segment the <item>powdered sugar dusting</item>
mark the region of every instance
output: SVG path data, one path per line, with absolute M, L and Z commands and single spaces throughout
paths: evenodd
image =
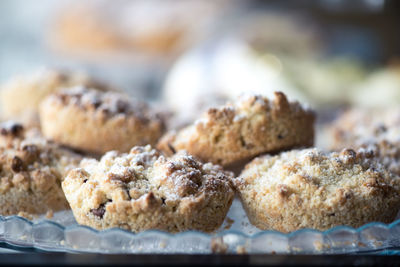
M 74 86 L 76 87 L 67 88 L 57 93 L 53 97 L 64 104 L 75 105 L 85 109 L 90 109 L 98 111 L 108 115 L 116 115 L 120 114 L 127 115 L 133 115 L 144 121 L 148 121 L 151 119 L 158 119 L 158 114 L 151 112 L 150 108 L 145 103 L 136 100 L 130 99 L 124 94 L 109 91 L 105 92 L 101 92 L 97 90 L 88 88 L 81 86 Z
M 115 183 L 125 188 L 130 192 L 135 192 L 134 200 L 140 198 L 138 197 L 151 192 L 167 200 L 174 201 L 187 197 L 192 197 L 201 191 L 216 190 L 222 186 L 229 188 L 228 181 L 233 174 L 223 171 L 221 167 L 210 164 L 203 164 L 184 152 L 179 153 L 168 159 L 158 151 L 148 145 L 144 147 L 135 147 L 128 153 L 120 154 L 114 151 L 106 153 L 100 161 L 92 160 L 85 160 L 81 162 L 81 167 L 90 174 L 89 180 L 97 180 L 100 184 L 109 183 Z

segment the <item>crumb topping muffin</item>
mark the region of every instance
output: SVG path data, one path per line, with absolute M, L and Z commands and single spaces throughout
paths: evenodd
M 50 210 L 55 210 L 67 209 L 68 205 L 61 188 L 61 181 L 69 170 L 79 165 L 81 157 L 54 144 L 48 142 L 40 136 L 38 132 L 30 131 L 25 131 L 22 125 L 11 122 L 0 124 L 0 215 L 7 215 L 16 214 L 20 212 L 26 212 L 34 214 L 44 213 Z
M 229 181 L 233 175 L 229 172 L 223 171 L 221 167 L 210 163 L 204 164 L 184 153 L 179 153 L 170 158 L 166 157 L 149 145 L 144 147 L 135 147 L 127 154 L 119 154 L 115 151 L 108 152 L 99 160 L 83 160 L 80 167 L 70 172 L 62 184 L 63 189 L 78 223 L 90 226 L 99 229 L 118 227 L 137 232 L 149 229 L 157 229 L 172 232 L 177 232 L 187 230 L 198 230 L 208 232 L 214 231 L 221 225 L 232 202 L 234 194 Z
M 169 154 L 181 150 L 185 150 L 204 161 L 211 162 L 225 166 L 256 156 L 262 153 L 275 152 L 296 147 L 305 147 L 313 145 L 314 137 L 314 125 L 315 117 L 314 112 L 303 107 L 297 102 L 289 103 L 285 95 L 277 91 L 273 100 L 257 95 L 243 96 L 236 102 L 217 108 L 212 108 L 193 124 L 177 132 L 170 132 L 159 141 L 158 148 Z
M 375 109 L 371 110 L 365 109 L 351 109 L 342 114 L 333 124 L 330 128 L 333 138 L 333 142 L 332 149 L 339 150 L 345 147 L 349 147 L 355 149 L 361 148 L 372 151 L 379 157 L 384 166 L 397 175 L 400 175 L 400 108 L 390 108 L 388 109 Z
M 103 91 L 110 90 L 110 88 L 94 80 L 85 74 L 78 72 L 72 72 L 58 71 L 50 69 L 41 69 L 29 75 L 23 76 L 16 76 L 1 86 L 0 95 L 0 105 L 2 112 L 2 116 L 7 119 L 20 119 L 31 118 L 37 114 L 37 110 L 40 103 L 46 96 L 59 90 L 62 88 L 79 85 L 84 85 L 93 87 Z
M 122 152 L 128 152 L 132 146 L 139 145 L 154 144 L 162 134 L 165 128 L 163 120 L 161 116 L 152 110 L 144 103 L 128 99 L 125 95 L 113 92 L 101 92 L 85 87 L 72 87 L 58 92 L 46 98 L 40 106 L 40 117 L 43 133 L 47 138 L 68 146 L 85 151 L 101 154 L 111 150 L 118 150 Z
M 265 156 L 254 159 L 234 182 L 250 221 L 260 229 L 272 229 L 284 232 L 289 232 L 304 228 L 310 228 L 324 230 L 340 225 L 359 227 L 368 222 L 377 221 L 389 223 L 394 220 L 399 209 L 400 199 L 400 178 L 389 172 L 374 158 L 373 154 L 362 150 L 357 152 L 350 149 L 345 149 L 339 153 L 327 153 L 314 149 L 295 150 L 288 152 L 284 152 L 276 156 Z

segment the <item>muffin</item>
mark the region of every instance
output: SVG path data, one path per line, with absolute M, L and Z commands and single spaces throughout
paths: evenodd
M 111 150 L 117 150 L 123 152 L 129 151 L 131 147 L 138 145 L 155 144 L 164 131 L 164 122 L 160 115 L 153 111 L 144 103 L 138 101 L 130 100 L 124 95 L 113 92 L 101 92 L 85 87 L 75 87 L 60 91 L 46 98 L 40 105 L 40 116 L 41 126 L 44 136 L 56 142 L 76 149 L 98 154 L 102 154 Z
M 355 108 L 346 111 L 330 126 L 330 130 L 333 140 L 332 145 L 332 149 L 339 150 L 345 147 L 356 149 L 362 148 L 374 152 L 375 155 L 379 157 L 383 165 L 388 169 L 398 175 L 400 175 L 400 108 L 374 109 L 359 109 Z
M 69 170 L 78 166 L 81 158 L 77 155 L 45 140 L 38 132 L 32 131 L 25 131 L 22 125 L 11 122 L 0 124 L 0 214 L 5 216 L 25 212 L 33 214 L 38 214 L 45 213 L 50 210 L 54 211 L 66 209 L 69 207 L 61 188 L 61 181 Z
M 72 209 L 77 222 L 98 229 L 117 227 L 137 232 L 149 229 L 156 229 L 171 232 L 178 232 L 188 230 L 198 230 L 208 232 L 214 231 L 221 225 L 232 202 L 234 194 L 229 181 L 232 177 L 232 173 L 223 171 L 221 167 L 208 163 L 204 164 L 184 153 L 180 153 L 168 158 L 149 146 L 135 147 L 127 154 L 119 154 L 115 151 L 108 152 L 99 160 L 82 160 L 80 167 L 71 171 L 62 184 L 63 190 Z
M 158 148 L 171 155 L 176 151 L 184 150 L 206 162 L 211 162 L 225 166 L 230 166 L 238 162 L 249 159 L 262 153 L 271 153 L 298 147 L 305 147 L 313 145 L 314 137 L 314 125 L 315 117 L 314 112 L 301 106 L 297 101 L 289 103 L 285 95 L 277 91 L 273 100 L 258 95 L 242 96 L 237 102 L 217 108 L 211 108 L 198 120 L 193 124 L 176 132 L 170 132 L 163 137 L 158 144 Z
M 263 230 L 271 229 L 285 232 L 289 232 L 304 228 L 310 228 L 324 230 L 340 225 L 359 227 L 367 223 L 375 221 L 389 223 L 394 220 L 399 209 L 400 178 L 387 171 L 374 157 L 372 153 L 367 153 L 363 151 L 356 152 L 350 149 L 345 149 L 339 153 L 335 152 L 325 153 L 314 148 L 284 152 L 276 156 L 268 156 L 258 157 L 248 164 L 239 177 L 233 182 L 238 192 L 251 223 Z
M 1 86 L 0 95 L 0 104 L 2 117 L 6 119 L 17 119 L 24 123 L 36 123 L 38 126 L 37 115 L 38 107 L 41 101 L 48 95 L 57 91 L 61 88 L 78 85 L 85 85 L 92 86 L 100 90 L 108 90 L 109 88 L 95 81 L 87 76 L 86 74 L 77 72 L 64 72 L 48 69 L 42 69 L 26 76 L 18 76 L 14 77 Z

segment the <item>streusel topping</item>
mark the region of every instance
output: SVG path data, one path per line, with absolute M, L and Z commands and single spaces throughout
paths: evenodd
M 35 130 L 25 131 L 23 125 L 10 121 L 0 124 L 0 192 L 5 193 L 9 188 L 14 187 L 22 188 L 24 190 L 33 190 L 44 191 L 47 187 L 53 184 L 49 181 L 54 181 L 59 184 L 67 172 L 78 165 L 81 157 L 54 144 L 47 141 Z
M 327 153 L 314 148 L 312 149 L 294 150 L 282 153 L 276 156 L 265 156 L 257 158 L 247 165 L 239 177 L 233 183 L 238 191 L 244 207 L 252 223 L 262 229 L 272 229 L 287 232 L 293 231 L 303 228 L 312 228 L 322 230 L 330 229 L 334 226 L 343 225 L 358 227 L 372 221 L 378 221 L 389 223 L 393 221 L 399 209 L 400 199 L 400 177 L 394 175 L 385 168 L 370 151 L 363 150 L 357 151 L 350 149 L 344 149 L 339 153 L 335 152 Z
M 242 160 L 247 160 L 262 153 L 275 152 L 296 147 L 306 147 L 312 145 L 314 140 L 314 127 L 315 113 L 298 102 L 289 102 L 284 94 L 280 92 L 275 92 L 275 98 L 271 99 L 258 95 L 244 95 L 235 102 L 216 108 L 211 108 L 205 113 L 193 124 L 177 132 L 170 132 L 160 140 L 158 147 L 167 153 L 173 153 L 180 150 L 185 150 L 205 161 L 209 161 L 226 166 Z
M 110 116 L 121 115 L 133 115 L 144 121 L 148 121 L 154 119 L 158 119 L 158 115 L 152 112 L 146 104 L 142 102 L 130 99 L 124 94 L 113 92 L 100 92 L 97 90 L 81 86 L 77 86 L 72 88 L 67 88 L 49 97 L 65 105 L 75 105 L 87 110 L 98 111 Z
M 143 147 L 135 147 L 127 154 L 119 154 L 114 151 L 106 153 L 99 162 L 93 159 L 88 160 L 86 159 L 81 162 L 81 168 L 73 171 L 82 173 L 81 179 L 84 187 L 90 187 L 98 191 L 97 196 L 101 196 L 98 200 L 100 205 L 108 201 L 129 200 L 137 200 L 144 197 L 149 202 L 153 196 L 162 200 L 166 205 L 174 203 L 182 198 L 190 197 L 194 197 L 205 192 L 212 194 L 214 190 L 224 187 L 229 191 L 229 179 L 233 175 L 228 172 L 224 172 L 221 167 L 209 163 L 205 164 L 200 163 L 191 156 L 184 153 L 179 153 L 170 158 L 165 157 L 159 151 L 152 149 L 150 145 Z

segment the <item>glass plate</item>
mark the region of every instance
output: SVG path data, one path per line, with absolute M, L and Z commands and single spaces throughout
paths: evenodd
M 287 234 L 274 231 L 261 231 L 250 224 L 242 208 L 239 200 L 235 199 L 227 218 L 219 230 L 212 234 L 208 234 L 192 231 L 174 234 L 151 230 L 137 234 L 116 228 L 102 231 L 98 231 L 86 226 L 79 226 L 74 219 L 71 211 L 56 212 L 51 220 L 41 217 L 31 221 L 19 216 L 0 217 L 0 241 L 15 247 L 34 248 L 46 251 L 103 253 L 193 253 L 199 254 L 220 253 L 245 253 L 320 254 L 324 253 L 331 254 L 353 253 L 384 250 L 389 248 L 400 247 L 400 219 L 388 225 L 381 223 L 370 223 L 357 229 L 341 226 L 323 232 L 310 229 L 305 229 Z

